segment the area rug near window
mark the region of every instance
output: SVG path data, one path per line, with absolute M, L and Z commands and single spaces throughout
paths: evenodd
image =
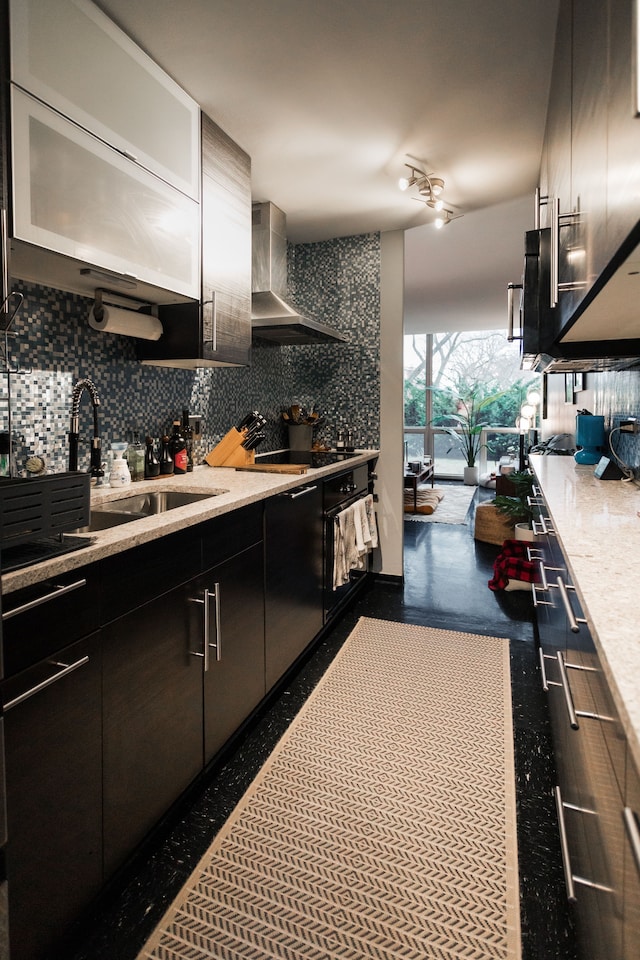
M 433 513 L 429 514 L 406 512 L 404 514 L 405 519 L 411 521 L 456 524 L 466 524 L 468 510 L 477 488 L 473 486 L 460 484 L 461 485 L 449 485 L 435 488 L 436 493 L 443 495 Z M 405 505 L 413 503 L 413 492 L 408 490 L 405 493 Z
M 273 752 L 139 956 L 156 960 L 266 960 L 346 960 L 438 957 L 442 960 L 518 960 L 520 953 L 514 778 L 508 640 L 361 618 L 334 661 Z

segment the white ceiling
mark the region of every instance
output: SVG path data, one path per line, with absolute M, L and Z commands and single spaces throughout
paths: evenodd
M 506 281 L 517 279 L 521 271 L 523 230 L 531 226 L 534 187 L 537 183 L 548 94 L 558 0 L 411 0 L 99 0 L 99 5 L 199 102 L 203 109 L 251 155 L 253 200 L 271 200 L 286 213 L 290 241 L 309 242 L 374 231 L 405 229 L 407 233 L 407 323 L 482 327 L 498 306 L 503 323 Z M 463 216 L 438 232 L 432 225 L 433 212 L 396 187 L 407 157 L 417 158 L 445 181 L 445 198 Z

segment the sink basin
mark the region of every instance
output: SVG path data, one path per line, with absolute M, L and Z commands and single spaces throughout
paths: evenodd
M 154 491 L 147 493 L 136 494 L 116 500 L 95 505 L 91 510 L 89 525 L 71 531 L 75 533 L 89 533 L 103 531 L 122 524 L 160 514 L 176 508 L 192 504 L 227 491 L 218 490 L 208 493 L 196 493 L 173 491 Z
M 136 494 L 116 500 L 96 505 L 93 512 L 125 514 L 135 514 L 135 519 L 163 513 L 169 510 L 198 502 L 216 495 L 223 491 L 218 491 L 210 493 L 193 493 L 174 490 L 170 491 L 154 491 L 147 493 Z

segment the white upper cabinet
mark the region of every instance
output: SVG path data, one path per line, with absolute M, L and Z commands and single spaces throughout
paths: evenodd
M 10 0 L 11 80 L 158 176 L 193 198 L 199 200 L 200 168 L 200 126 L 198 105 L 151 59 L 89 0 Z
M 200 205 L 47 106 L 14 87 L 12 91 L 12 143 L 14 239 L 73 260 L 65 265 L 57 260 L 52 268 L 16 245 L 12 262 L 14 275 L 75 291 L 82 289 L 83 265 L 94 265 L 124 276 L 132 290 L 146 283 L 195 300 L 200 298 Z

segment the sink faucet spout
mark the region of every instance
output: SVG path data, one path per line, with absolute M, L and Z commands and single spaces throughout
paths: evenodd
M 78 470 L 79 423 L 79 415 L 80 401 L 84 391 L 88 392 L 93 408 L 93 437 L 91 445 L 90 476 L 97 484 L 101 484 L 104 473 L 101 460 L 101 440 L 99 435 L 98 418 L 98 408 L 101 404 L 94 382 L 88 378 L 82 378 L 75 384 L 72 394 L 69 439 L 69 471 Z

